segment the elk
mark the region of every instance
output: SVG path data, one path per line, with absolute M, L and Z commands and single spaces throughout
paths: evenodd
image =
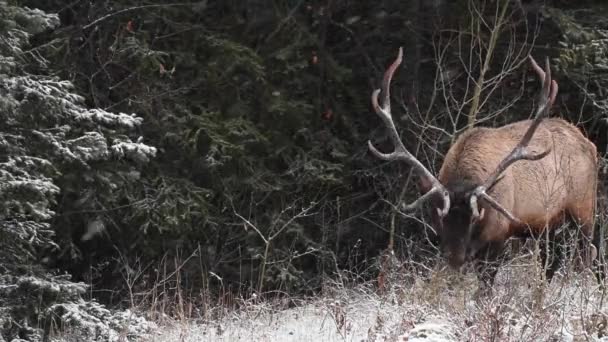
M 533 119 L 515 122 L 498 128 L 474 127 L 461 134 L 448 150 L 437 178 L 405 148 L 392 119 L 390 99 L 390 84 L 394 73 L 402 61 L 402 47 L 398 56 L 385 72 L 381 87 L 372 92 L 371 100 L 374 111 L 378 114 L 387 128 L 395 151 L 383 154 L 368 140 L 369 150 L 378 158 L 385 161 L 400 160 L 410 165 L 420 178 L 419 187 L 423 195 L 409 205 L 401 204 L 400 211 L 413 211 L 427 201 L 431 207 L 431 224 L 440 237 L 440 250 L 452 268 L 459 269 L 467 261 L 474 261 L 485 285 L 492 286 L 498 267 L 498 257 L 502 254 L 506 240 L 514 237 L 521 238 L 546 236 L 554 240 L 556 228 L 566 223 L 575 223 L 581 230 L 579 254 L 583 252 L 584 263 L 588 265 L 597 256 L 597 249 L 591 242 L 593 234 L 596 203 L 597 161 L 596 147 L 575 126 L 560 118 L 545 118 L 553 105 L 558 91 L 557 81 L 552 80 L 548 58 L 544 71 L 530 55 L 528 60 L 543 84 Z M 546 269 L 546 279 L 550 281 L 560 262 L 560 254 L 556 255 Z M 547 253 L 540 253 L 545 266 Z

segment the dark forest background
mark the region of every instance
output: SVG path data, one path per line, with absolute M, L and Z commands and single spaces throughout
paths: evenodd
M 396 123 L 408 148 L 431 170 L 437 171 L 451 142 L 471 125 L 498 126 L 530 117 L 540 84 L 524 58 L 530 53 L 540 62 L 548 56 L 560 88 L 553 114 L 575 123 L 596 144 L 601 158 L 606 153 L 608 106 L 608 6 L 603 1 L 411 0 L 360 1 L 338 0 L 209 0 L 196 2 L 19 0 L 0 2 L 0 31 L 3 35 L 0 94 L 1 195 L 0 268 L 3 272 L 0 299 L 10 315 L 3 321 L 5 337 L 26 333 L 15 322 L 44 321 L 52 304 L 78 296 L 108 305 L 131 306 L 154 303 L 183 291 L 194 301 L 210 300 L 226 293 L 314 294 L 327 282 L 369 279 L 378 275 L 378 257 L 387 249 L 394 249 L 406 270 L 423 269 L 418 262 L 436 255 L 436 236 L 426 227 L 424 211 L 407 218 L 397 213 L 392 205 L 418 197 L 416 178 L 404 164 L 378 162 L 367 150 L 368 138 L 386 149 L 391 148 L 380 120 L 371 110 L 370 95 L 400 47 L 404 47 L 404 63 L 393 80 L 393 103 Z M 28 299 L 14 300 L 19 292 L 37 300 L 34 308 Z M 79 282 L 85 284 L 76 291 L 67 290 Z M 604 167 L 597 172 L 604 182 Z

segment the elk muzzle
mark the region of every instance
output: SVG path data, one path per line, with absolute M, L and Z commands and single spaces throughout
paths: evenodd
M 466 261 L 466 252 L 464 248 L 449 248 L 444 251 L 444 257 L 451 268 L 455 270 L 459 270 L 463 266 Z

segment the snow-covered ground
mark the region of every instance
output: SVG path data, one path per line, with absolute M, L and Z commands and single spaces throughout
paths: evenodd
M 520 262 L 502 268 L 498 275 L 493 294 L 481 299 L 475 299 L 476 280 L 471 274 L 458 281 L 449 283 L 444 271 L 438 271 L 429 279 L 416 281 L 406 286 L 404 281 L 390 281 L 391 286 L 381 294 L 371 286 L 346 289 L 337 286 L 316 298 L 310 298 L 288 308 L 252 300 L 239 310 L 229 311 L 212 320 L 196 320 L 167 323 L 150 341 L 383 341 L 608 341 L 608 312 L 605 295 L 590 273 L 574 273 L 570 276 L 559 276 L 548 286 L 535 277 L 537 266 L 531 263 Z
M 457 341 L 456 328 L 442 317 L 433 318 L 429 315 L 421 315 L 408 308 L 357 293 L 352 293 L 349 304 L 339 300 L 333 302 L 321 299 L 299 307 L 282 310 L 275 310 L 259 307 L 235 313 L 219 321 L 202 324 L 175 324 L 166 328 L 153 341 L 328 341 L 407 341 L 407 339 L 396 339 L 402 336 L 404 338 L 411 329 L 410 336 L 431 337 L 423 341 Z M 415 316 L 424 319 L 414 328 Z M 418 341 L 414 337 L 408 341 Z

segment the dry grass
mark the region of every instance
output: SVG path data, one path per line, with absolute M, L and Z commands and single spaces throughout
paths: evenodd
M 455 275 L 444 269 L 433 270 L 430 276 L 406 282 L 402 274 L 394 272 L 381 295 L 372 284 L 348 288 L 338 284 L 328 285 L 323 293 L 315 298 L 274 302 L 260 301 L 254 298 L 242 302 L 240 308 L 232 310 L 217 310 L 214 318 L 193 317 L 176 321 L 168 320 L 152 341 L 456 341 L 608 341 L 608 313 L 604 292 L 590 272 L 575 272 L 565 267 L 548 286 L 539 276 L 541 265 L 529 254 L 511 261 L 500 269 L 492 295 L 480 298 L 474 297 L 479 283 L 473 274 Z

